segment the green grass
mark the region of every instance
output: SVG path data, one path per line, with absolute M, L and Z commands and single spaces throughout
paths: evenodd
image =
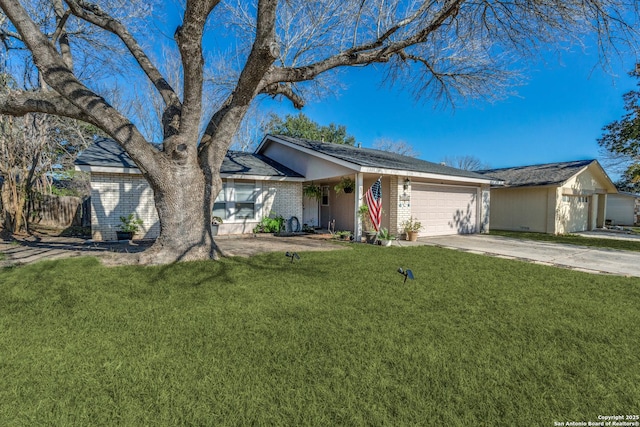
M 521 239 L 525 239 L 559 243 L 595 247 L 633 251 L 640 251 L 640 241 L 610 239 L 606 238 L 595 238 L 572 234 L 562 235 L 555 235 L 543 233 L 513 231 L 491 230 L 490 234 L 500 236 Z
M 554 421 L 594 420 L 600 415 L 640 413 L 640 279 L 593 275 L 430 247 L 384 248 L 353 244 L 353 250 L 305 253 L 293 264 L 281 253 L 217 262 L 185 263 L 163 267 L 103 267 L 93 258 L 80 258 L 0 269 L 0 426 L 222 425 L 440 425 L 444 426 L 553 425 Z M 403 283 L 397 267 L 412 268 L 417 280 Z

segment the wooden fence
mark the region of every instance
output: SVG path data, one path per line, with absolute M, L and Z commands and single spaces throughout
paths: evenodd
M 43 195 L 32 201 L 31 210 L 31 221 L 42 225 L 56 227 L 61 227 L 80 226 L 87 227 L 91 225 L 90 197 L 82 198 L 70 196 Z

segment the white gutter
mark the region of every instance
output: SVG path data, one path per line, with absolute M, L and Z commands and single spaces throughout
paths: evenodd
M 404 170 L 398 170 L 381 168 L 365 167 L 361 167 L 359 172 L 366 173 L 408 177 L 450 181 L 457 182 L 475 183 L 482 184 L 490 184 L 496 181 L 490 178 L 478 178 L 441 174 L 420 172 Z
M 137 174 L 141 175 L 141 171 L 137 168 L 113 167 L 98 166 L 82 165 L 75 165 L 75 170 L 85 172 L 113 173 L 116 174 Z
M 275 176 L 267 176 L 253 175 L 231 174 L 224 174 L 224 173 L 219 176 L 224 179 L 242 179 L 249 180 L 272 181 L 277 181 L 300 182 L 304 182 L 307 180 L 303 177 L 297 177 Z
M 101 166 L 75 165 L 75 170 L 85 172 L 121 174 L 136 175 L 142 175 L 140 170 L 137 168 L 109 167 Z M 270 181 L 306 182 L 306 179 L 302 177 L 269 176 L 255 175 L 231 174 L 224 174 L 224 173 L 219 176 L 224 179 L 243 179 L 247 180 Z

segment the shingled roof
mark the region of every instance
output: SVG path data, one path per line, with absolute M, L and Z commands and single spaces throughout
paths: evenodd
M 262 155 L 258 154 L 234 151 L 229 151 L 224 158 L 220 173 L 224 175 L 236 175 L 259 176 L 297 178 L 303 178 L 303 176 L 280 164 Z M 138 167 L 122 148 L 111 138 L 99 138 L 78 157 L 75 164 L 81 166 L 133 169 Z
M 87 166 L 109 167 L 120 168 L 137 168 L 137 166 L 125 152 L 114 140 L 107 138 L 97 138 L 90 146 L 79 155 L 75 162 L 76 165 Z
M 297 138 L 280 135 L 268 135 L 266 139 L 280 140 L 353 164 L 357 166 L 416 172 L 487 180 L 486 176 L 470 171 L 463 170 L 423 160 L 386 151 L 340 144 L 328 143 L 301 138 Z
M 477 172 L 497 180 L 504 180 L 504 186 L 511 187 L 558 185 L 563 183 L 596 160 L 591 159 L 577 161 L 554 163 L 535 165 L 483 170 Z

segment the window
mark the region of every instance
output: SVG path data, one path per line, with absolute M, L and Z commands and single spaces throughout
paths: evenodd
M 255 182 L 236 182 L 230 180 L 222 184 L 224 185 L 213 204 L 213 215 L 232 222 L 236 220 L 244 220 L 248 219 L 252 220 L 256 218 L 256 202 L 259 191 L 256 186 Z
M 324 206 L 328 206 L 329 204 L 329 186 L 323 186 L 322 188 L 322 192 L 321 205 Z
M 235 183 L 234 187 L 235 189 L 235 206 L 234 215 L 236 219 L 255 219 L 255 208 L 257 191 L 254 183 Z
M 563 195 L 562 197 L 562 201 L 566 203 L 571 203 L 569 202 L 574 201 L 577 203 L 588 203 L 589 199 L 588 196 L 573 196 Z
M 227 187 L 226 183 L 223 183 L 223 186 L 214 203 L 213 208 L 213 215 L 222 218 L 223 220 L 228 218 L 227 211 L 227 202 L 226 191 Z

